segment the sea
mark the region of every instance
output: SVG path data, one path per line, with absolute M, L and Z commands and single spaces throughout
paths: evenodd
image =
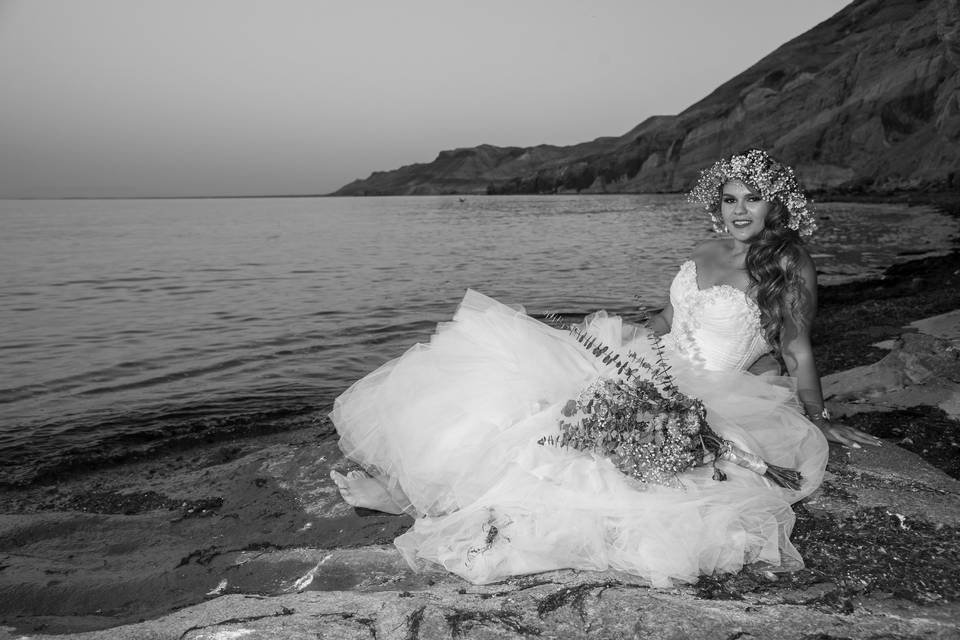
M 678 195 L 601 195 L 79 200 L 0 200 L 0 485 L 22 485 L 72 470 L 149 454 L 160 449 L 322 423 L 335 397 L 360 377 L 419 342 L 427 341 L 437 324 L 450 318 L 468 287 L 541 317 L 548 313 L 575 319 L 600 308 L 632 318 L 664 305 L 672 275 L 697 243 L 713 235 L 708 220 Z M 824 285 L 876 276 L 893 263 L 949 251 L 957 243 L 960 221 L 929 208 L 857 203 L 816 204 L 820 229 L 809 244 Z

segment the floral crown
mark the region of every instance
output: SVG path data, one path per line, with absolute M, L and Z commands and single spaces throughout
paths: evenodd
M 758 190 L 762 199 L 768 201 L 780 201 L 789 211 L 788 227 L 803 236 L 809 236 L 816 228 L 814 213 L 808 208 L 808 201 L 791 168 L 775 160 L 764 151 L 757 149 L 752 149 L 717 162 L 711 167 L 702 171 L 698 182 L 688 196 L 688 201 L 702 204 L 705 211 L 709 213 L 716 231 L 721 233 L 723 225 L 720 209 L 721 187 L 729 181 L 736 180 Z

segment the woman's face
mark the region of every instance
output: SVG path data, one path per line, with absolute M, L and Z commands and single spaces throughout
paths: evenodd
M 753 239 L 763 230 L 766 218 L 771 208 L 770 202 L 763 200 L 759 194 L 740 181 L 730 181 L 723 186 L 721 194 L 721 214 L 724 222 L 731 236 L 735 239 L 745 243 L 749 242 Z

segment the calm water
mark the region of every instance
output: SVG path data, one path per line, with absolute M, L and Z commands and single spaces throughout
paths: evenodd
M 698 241 L 710 236 L 708 223 L 678 195 L 598 196 L 428 197 L 415 198 L 53 201 L 0 201 L 0 303 L 0 482 L 27 478 L 32 471 L 72 460 L 108 458 L 161 441 L 197 439 L 268 427 L 291 417 L 323 415 L 334 397 L 356 379 L 430 334 L 435 323 L 450 317 L 465 289 L 471 287 L 537 314 L 552 312 L 580 315 L 601 307 L 628 315 L 636 309 L 635 296 L 651 307 L 661 307 L 675 269 Z M 820 204 L 822 231 L 811 246 L 826 283 L 876 273 L 895 261 L 947 249 L 958 231 L 958 222 L 929 210 L 880 205 Z

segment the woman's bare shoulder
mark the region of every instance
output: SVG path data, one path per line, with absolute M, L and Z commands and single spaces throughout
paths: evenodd
M 704 258 L 714 258 L 730 251 L 730 244 L 729 240 L 721 238 L 713 238 L 704 241 L 695 246 L 691 254 L 693 259 Z

